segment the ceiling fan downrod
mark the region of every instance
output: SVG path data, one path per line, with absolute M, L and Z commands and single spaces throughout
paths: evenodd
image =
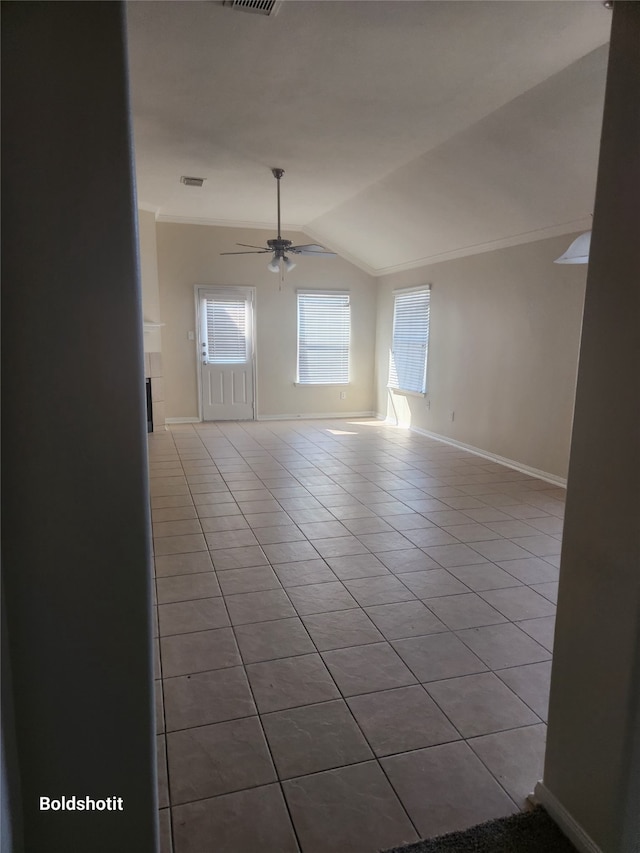
M 280 168 L 272 168 L 272 175 L 276 178 L 277 182 L 277 239 L 281 241 L 281 224 L 280 201 L 280 179 L 284 174 L 284 170 Z

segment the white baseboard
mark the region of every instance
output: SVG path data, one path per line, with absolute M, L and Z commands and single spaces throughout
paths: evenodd
M 545 785 L 543 781 L 536 783 L 533 801 L 542 805 L 562 831 L 570 840 L 580 853 L 602 853 L 601 849 L 577 822 L 549 789 Z
M 259 415 L 253 420 L 257 421 L 280 420 L 330 419 L 340 419 L 358 417 L 374 417 L 373 411 L 361 411 L 359 412 L 330 412 L 318 413 L 266 415 Z M 198 417 L 166 417 L 164 422 L 168 425 L 175 424 L 180 424 L 199 423 L 204 422 Z M 250 418 L 247 422 L 251 422 Z
M 482 449 L 415 426 L 408 426 L 409 430 L 416 433 L 442 442 L 467 451 L 473 454 L 513 469 L 536 478 L 546 481 L 556 486 L 566 488 L 567 480 L 558 476 L 493 453 Z M 393 425 L 397 425 L 394 420 L 380 413 L 375 413 L 377 418 Z
M 318 419 L 341 419 L 359 417 L 357 418 L 374 417 L 373 411 L 361 411 L 359 412 L 336 412 L 314 413 L 270 415 L 258 415 L 256 420 L 261 421 L 267 421 Z

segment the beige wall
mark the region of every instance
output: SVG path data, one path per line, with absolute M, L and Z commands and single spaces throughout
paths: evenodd
M 380 278 L 378 289 L 377 352 L 377 411 L 381 414 L 557 476 L 566 478 L 586 273 L 586 266 L 556 265 L 552 261 L 564 251 L 575 235 L 564 236 L 467 257 Z M 426 398 L 399 394 L 386 389 L 393 320 L 393 289 L 432 282 L 430 337 L 428 359 L 428 393 Z
M 141 276 L 142 300 L 143 317 L 146 322 L 160 322 L 160 302 L 158 280 L 158 271 L 156 241 L 156 229 L 155 214 L 144 210 L 138 210 L 138 234 Z M 161 340 L 161 333 L 159 329 L 144 332 L 144 352 L 158 352 L 162 351 Z
M 296 268 L 286 275 L 281 291 L 279 276 L 266 269 L 270 255 L 220 256 L 221 251 L 242 251 L 235 243 L 261 245 L 274 234 L 268 231 L 157 222 L 156 230 L 161 314 L 163 321 L 163 352 L 166 410 L 168 419 L 198 417 L 196 342 L 189 340 L 188 333 L 196 330 L 194 285 L 255 286 L 256 290 L 257 411 L 259 416 L 370 412 L 374 409 L 373 393 L 376 286 L 372 278 L 341 258 L 325 259 L 306 257 L 298 258 Z M 352 310 L 351 382 L 348 387 L 296 387 L 297 328 L 296 293 L 297 288 L 344 289 L 350 291 Z M 306 236 L 294 232 L 283 235 L 299 243 L 311 242 Z M 346 400 L 340 400 L 340 391 L 346 391 Z

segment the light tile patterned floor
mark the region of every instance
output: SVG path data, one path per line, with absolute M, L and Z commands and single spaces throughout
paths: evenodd
M 156 575 L 158 752 L 163 853 L 247 853 L 369 853 L 518 811 L 542 772 L 564 497 L 564 490 L 440 442 L 370 420 L 189 424 L 149 436 Z

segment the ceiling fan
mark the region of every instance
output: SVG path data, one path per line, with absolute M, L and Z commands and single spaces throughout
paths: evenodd
M 280 271 L 282 261 L 285 271 L 290 271 L 296 264 L 288 258 L 288 254 L 311 256 L 335 257 L 337 255 L 316 244 L 292 245 L 292 241 L 281 238 L 280 192 L 280 181 L 284 173 L 284 169 L 272 168 L 272 173 L 277 182 L 277 219 L 278 233 L 277 237 L 266 241 L 268 247 L 259 247 L 246 244 L 235 244 L 253 250 L 238 252 L 223 252 L 222 255 L 235 255 L 257 253 L 272 253 L 273 257 L 267 267 L 272 272 Z

